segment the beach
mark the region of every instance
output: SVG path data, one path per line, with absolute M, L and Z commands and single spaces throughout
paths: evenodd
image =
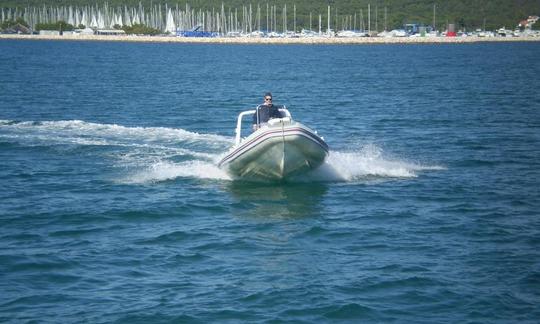
M 271 38 L 249 37 L 185 37 L 163 36 L 132 36 L 88 35 L 31 35 L 9 34 L 0 34 L 0 39 L 49 40 L 92 41 L 136 42 L 177 43 L 231 44 L 338 44 L 443 44 L 454 44 L 488 42 L 531 42 L 540 41 L 540 37 L 479 37 L 475 36 L 461 37 L 342 37 L 315 37 L 293 38 Z

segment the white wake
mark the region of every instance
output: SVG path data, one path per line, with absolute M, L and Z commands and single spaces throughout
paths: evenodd
M 128 184 L 140 184 L 174 180 L 178 178 L 209 179 L 231 181 L 230 177 L 217 167 L 217 163 L 233 143 L 233 138 L 214 134 L 202 134 L 181 129 L 162 127 L 130 127 L 113 124 L 94 123 L 77 120 L 40 122 L 0 120 L 0 140 L 18 143 L 25 146 L 43 146 L 66 145 L 78 147 L 98 147 L 90 154 L 99 154 L 98 158 L 111 160 L 118 174 L 115 181 Z M 317 170 L 292 180 L 294 182 L 356 182 L 364 179 L 413 178 L 424 172 L 435 170 L 444 170 L 442 166 L 428 165 L 390 156 L 379 147 L 373 144 L 367 144 L 355 150 L 345 151 L 331 151 L 327 161 Z

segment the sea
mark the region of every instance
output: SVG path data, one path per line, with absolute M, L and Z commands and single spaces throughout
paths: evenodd
M 398 323 L 539 323 L 540 306 L 540 42 L 378 45 L 250 45 L 0 40 L 0 323 Z M 272 92 L 276 104 L 287 105 L 294 119 L 318 131 L 331 148 L 327 161 L 317 170 L 284 182 L 254 182 L 232 179 L 216 165 L 233 144 L 237 115 L 262 103 L 264 92 Z

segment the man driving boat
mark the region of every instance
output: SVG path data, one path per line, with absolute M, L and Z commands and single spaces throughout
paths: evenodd
M 281 118 L 282 116 L 279 110 L 280 106 L 273 105 L 272 100 L 272 94 L 268 91 L 264 96 L 264 103 L 256 107 L 256 112 L 253 117 L 253 124 L 252 128 L 254 132 L 255 131 L 268 122 L 271 118 Z

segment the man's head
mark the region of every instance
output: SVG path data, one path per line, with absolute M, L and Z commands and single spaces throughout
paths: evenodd
M 270 92 L 266 92 L 268 93 L 265 93 L 264 98 L 265 104 L 271 104 L 272 102 L 272 94 Z

